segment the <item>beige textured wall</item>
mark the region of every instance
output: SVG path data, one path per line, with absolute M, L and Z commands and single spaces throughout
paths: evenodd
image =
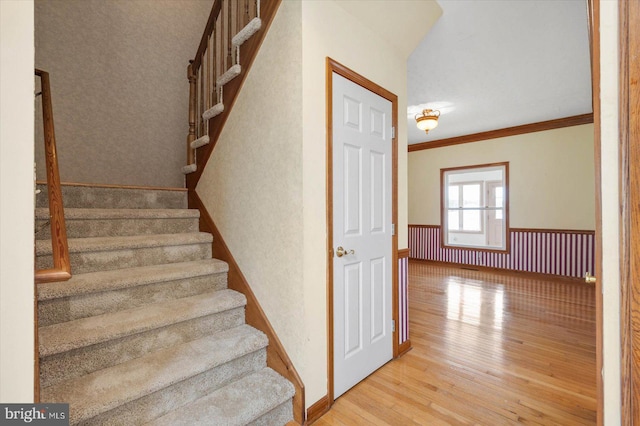
M 0 0 L 0 7 L 0 403 L 28 403 L 33 401 L 34 357 L 34 318 L 33 311 L 34 289 L 34 262 L 33 253 L 34 219 L 33 170 L 33 61 L 33 0 Z
M 284 0 L 257 57 L 196 190 L 212 215 L 304 382 L 307 406 L 317 402 L 327 392 L 326 275 L 326 124 L 325 59 L 330 56 L 398 95 L 400 118 L 406 107 L 406 58 L 333 1 L 290 1 Z M 399 119 L 399 247 L 407 246 L 406 145 L 406 120 Z
M 303 131 L 304 233 L 304 300 L 308 323 L 307 337 L 308 341 L 307 364 L 314 367 L 305 378 L 307 405 L 313 404 L 326 394 L 327 370 L 326 276 L 327 254 L 326 197 L 326 64 L 326 57 L 330 57 L 385 88 L 398 96 L 398 150 L 399 184 L 398 240 L 399 248 L 407 248 L 407 203 L 406 180 L 407 173 L 406 122 L 404 118 L 407 106 L 406 93 L 407 85 L 406 66 L 407 58 L 399 50 L 380 38 L 379 32 L 366 26 L 333 1 L 302 1 L 303 96 L 304 127 Z M 424 33 L 430 30 L 426 22 L 434 22 L 433 14 L 439 16 L 442 10 L 434 3 L 431 13 L 422 20 Z
M 183 186 L 184 179 L 179 169 L 186 164 L 185 143 L 188 126 L 188 83 L 186 77 L 186 66 L 195 53 L 212 5 L 213 0 L 35 0 L 36 66 L 51 73 L 54 115 L 62 181 L 163 186 Z M 38 140 L 36 151 L 39 178 L 44 178 L 43 151 Z
M 228 246 L 305 383 L 310 366 L 305 363 L 305 325 L 307 321 L 302 303 L 303 295 L 302 247 L 303 243 L 302 190 L 302 111 L 300 106 L 302 95 L 300 2 L 283 1 L 249 73 L 196 190 L 219 228 Z
M 603 382 L 604 404 L 604 425 L 621 425 L 621 389 L 620 364 L 621 355 L 620 328 L 620 260 L 619 249 L 620 245 L 619 222 L 619 169 L 618 161 L 619 149 L 618 145 L 619 137 L 618 116 L 619 112 L 618 79 L 619 49 L 618 36 L 619 27 L 618 16 L 618 1 L 600 1 L 601 17 L 600 21 L 601 53 L 600 63 L 601 81 L 601 178 L 602 212 L 602 276 L 598 278 L 602 284 L 603 294 L 602 298 L 603 304 Z
M 573 229 L 595 230 L 595 210 L 593 136 L 593 124 L 583 125 L 465 144 L 419 151 L 409 152 L 409 224 L 440 225 L 440 168 L 509 161 L 510 226 L 523 228 Z

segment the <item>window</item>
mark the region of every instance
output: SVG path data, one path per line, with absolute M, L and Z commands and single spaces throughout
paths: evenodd
M 446 246 L 501 251 L 508 251 L 508 163 L 492 164 L 464 167 L 441 169 L 442 212 L 441 216 L 443 245 Z
M 448 186 L 448 217 L 449 229 L 461 232 L 482 232 L 482 221 L 479 209 L 483 203 L 482 197 L 483 193 L 482 188 L 482 182 L 464 182 L 466 183 L 452 184 Z M 464 210 L 460 209 L 463 206 Z

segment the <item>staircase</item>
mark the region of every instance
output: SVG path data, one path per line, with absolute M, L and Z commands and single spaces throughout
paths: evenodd
M 243 295 L 227 288 L 227 263 L 211 258 L 212 235 L 198 232 L 198 210 L 187 210 L 187 191 L 130 188 L 63 186 L 63 194 L 72 278 L 65 282 L 37 284 L 41 401 L 69 403 L 71 424 L 164 425 L 283 425 L 292 420 L 293 385 L 266 366 L 267 336 L 245 323 L 244 310 L 246 300 Z M 36 269 L 51 268 L 52 253 L 46 204 L 46 189 L 41 184 L 36 208 Z

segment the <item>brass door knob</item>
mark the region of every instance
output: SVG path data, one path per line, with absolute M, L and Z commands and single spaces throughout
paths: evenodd
M 336 249 L 336 253 L 337 257 L 342 257 L 346 255 L 352 254 L 356 254 L 354 250 L 346 250 L 341 246 L 340 246 Z
M 590 272 L 586 272 L 585 277 L 585 282 L 589 284 L 595 284 L 597 280 L 595 276 L 591 275 L 591 273 Z

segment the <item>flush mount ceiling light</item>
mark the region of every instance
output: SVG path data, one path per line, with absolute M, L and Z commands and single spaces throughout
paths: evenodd
M 438 119 L 440 115 L 440 110 L 424 109 L 422 113 L 416 114 L 415 119 L 417 123 L 417 127 L 421 130 L 423 130 L 427 133 L 438 126 Z

